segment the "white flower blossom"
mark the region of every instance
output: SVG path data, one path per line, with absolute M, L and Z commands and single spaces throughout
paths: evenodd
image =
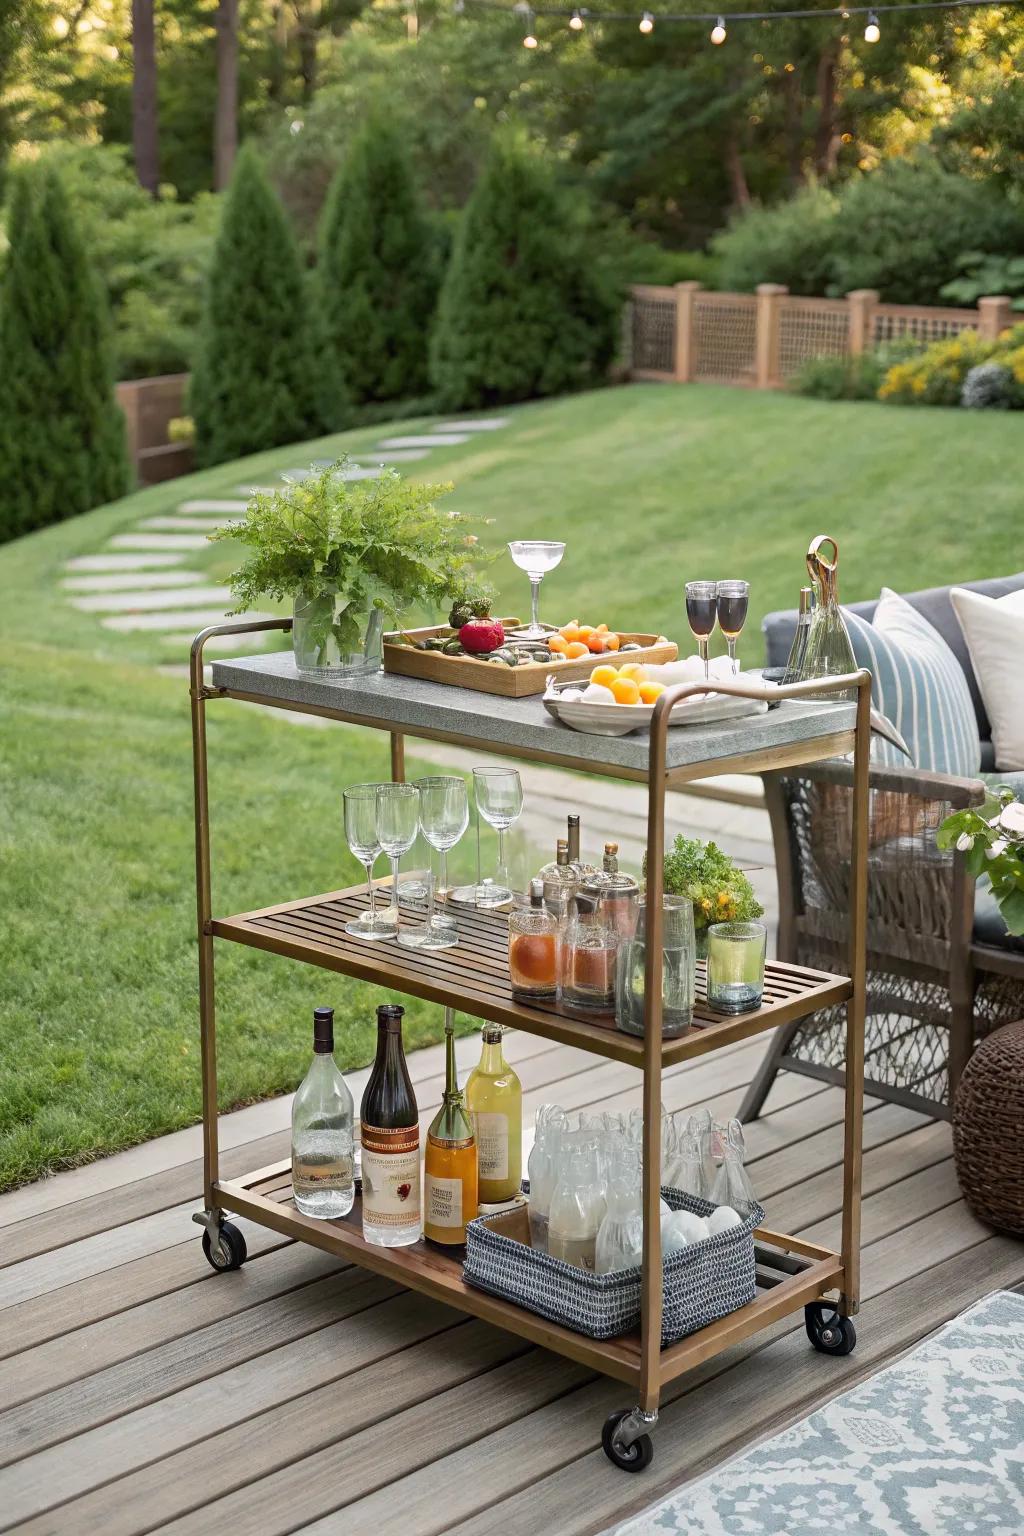
M 957 851 L 963 852 L 970 851 L 974 845 L 974 836 L 964 831 L 959 837 L 956 844 Z
M 997 838 L 986 850 L 986 857 L 989 859 L 994 859 L 1003 853 L 1008 846 L 1006 838 Z
M 1014 800 L 1003 808 L 1000 815 L 1000 825 L 1003 831 L 1008 833 L 1016 839 L 1024 838 L 1024 804 Z

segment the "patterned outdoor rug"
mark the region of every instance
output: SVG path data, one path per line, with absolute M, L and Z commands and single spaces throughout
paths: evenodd
M 664 1532 L 698 1536 L 935 1536 L 1024 1536 L 1024 1295 L 998 1291 L 980 1301 L 905 1357 L 798 1423 L 617 1528 L 614 1536 L 655 1536 Z

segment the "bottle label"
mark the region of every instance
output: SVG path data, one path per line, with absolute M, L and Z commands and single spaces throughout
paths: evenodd
M 461 1179 L 440 1177 L 427 1173 L 425 1180 L 425 1221 L 428 1226 L 460 1229 L 463 1225 L 463 1185 Z
M 578 1238 L 565 1237 L 549 1228 L 548 1239 L 548 1251 L 550 1256 L 561 1260 L 567 1264 L 593 1273 L 596 1268 L 596 1237 Z
M 492 1112 L 480 1112 L 475 1115 L 478 1154 L 479 1178 L 490 1180 L 502 1180 L 508 1177 L 509 1120 L 505 1114 Z
M 389 1129 L 373 1127 L 361 1123 L 362 1208 L 364 1221 L 372 1226 L 397 1229 L 420 1226 L 420 1167 L 418 1126 Z

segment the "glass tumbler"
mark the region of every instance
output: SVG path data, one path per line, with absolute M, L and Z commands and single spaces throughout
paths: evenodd
M 594 910 L 580 906 L 581 898 L 577 898 L 576 909 L 571 911 L 563 932 L 561 967 L 561 999 L 571 1007 L 613 1012 L 615 1004 L 615 980 L 620 937 L 602 912 L 600 905 Z
M 696 949 L 692 901 L 681 896 L 666 893 L 662 898 L 662 1036 L 666 1038 L 678 1037 L 688 1032 L 692 1024 L 694 1003 Z M 649 904 L 646 900 L 639 905 L 635 934 L 622 943 L 617 973 L 616 1000 L 616 1023 L 622 1031 L 641 1037 L 645 1032 L 645 971 Z
M 754 1010 L 762 1004 L 766 947 L 766 928 L 762 923 L 750 921 L 713 924 L 708 929 L 707 978 L 707 997 L 709 1006 L 718 1013 L 737 1014 Z

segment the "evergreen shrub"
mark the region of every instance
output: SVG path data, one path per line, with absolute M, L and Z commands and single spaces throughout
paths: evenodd
M 50 167 L 31 166 L 15 174 L 8 228 L 9 247 L 0 304 L 0 542 L 70 517 L 123 495 L 129 486 L 124 416 L 116 403 L 109 314 L 58 176 Z

